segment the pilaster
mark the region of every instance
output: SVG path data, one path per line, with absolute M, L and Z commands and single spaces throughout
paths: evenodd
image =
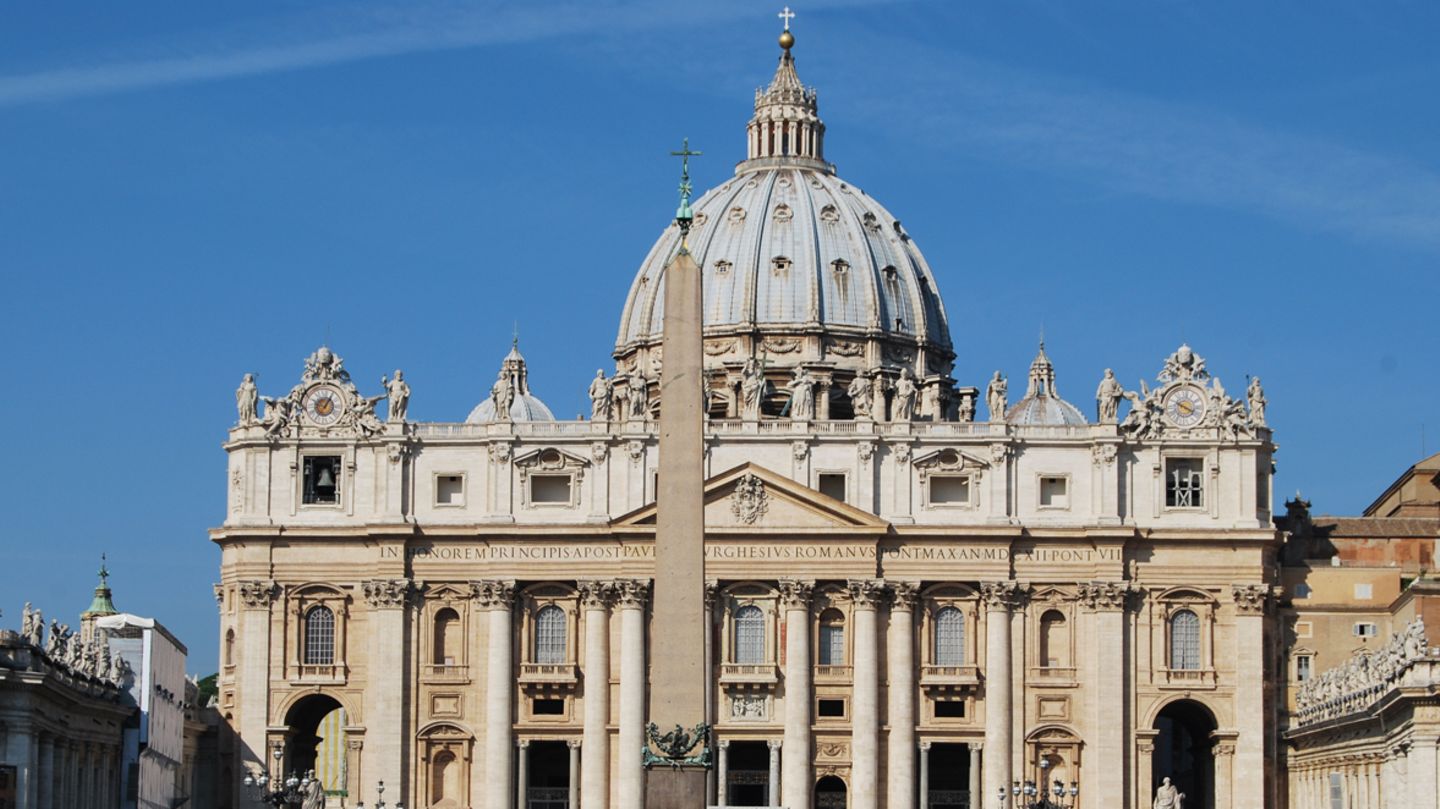
M 879 700 L 878 642 L 876 613 L 885 593 L 883 581 L 867 580 L 849 580 L 847 587 L 853 608 L 854 637 L 853 642 L 852 735 L 851 793 L 850 806 L 854 809 L 874 809 L 878 806 L 879 732 Z
M 365 718 L 369 743 L 365 748 L 365 769 L 374 779 L 387 783 L 400 796 L 408 795 L 408 769 L 405 765 L 408 734 L 406 724 L 409 688 L 406 633 L 405 606 L 419 588 L 409 579 L 375 579 L 362 582 L 362 592 L 369 611 L 368 619 L 369 627 L 368 680 L 364 694 Z
M 512 783 L 513 753 L 511 738 L 513 718 L 513 620 L 514 582 L 490 580 L 472 583 L 472 594 L 479 608 L 488 614 L 487 667 L 485 701 L 485 807 L 509 807 L 513 801 Z
M 778 584 L 785 615 L 786 635 L 785 643 L 784 734 L 785 755 L 783 760 L 781 786 L 782 804 L 789 809 L 810 809 L 812 794 L 811 684 L 810 639 L 810 608 L 814 582 L 781 579 Z
M 584 618 L 584 688 L 583 739 L 581 769 L 581 804 L 589 809 L 606 809 L 609 804 L 610 751 L 608 726 L 610 701 L 609 608 L 614 596 L 614 585 L 608 582 L 580 581 L 578 587 Z
M 916 792 L 914 786 L 916 777 L 914 619 L 917 587 L 911 582 L 891 582 L 890 620 L 887 639 L 887 693 L 888 697 L 887 784 L 886 806 L 890 809 L 914 809 Z

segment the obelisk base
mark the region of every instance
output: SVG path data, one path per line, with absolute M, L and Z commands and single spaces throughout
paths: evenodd
M 645 809 L 704 809 L 706 805 L 706 770 L 701 767 L 689 767 L 673 768 L 656 766 L 646 773 Z M 617 809 L 634 809 L 630 807 L 617 807 Z

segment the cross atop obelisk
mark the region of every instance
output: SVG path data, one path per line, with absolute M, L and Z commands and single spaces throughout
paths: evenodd
M 664 363 L 660 380 L 659 458 L 651 646 L 651 685 L 645 761 L 647 768 L 645 809 L 703 809 L 706 805 L 706 772 L 710 765 L 710 742 L 705 699 L 705 670 L 703 400 L 699 390 L 703 372 L 701 308 L 701 272 L 684 243 L 693 220 L 688 159 L 701 153 L 690 149 L 686 138 L 680 151 L 671 154 L 682 157 L 682 175 L 676 221 L 682 237 L 675 255 L 666 266 L 663 332 Z

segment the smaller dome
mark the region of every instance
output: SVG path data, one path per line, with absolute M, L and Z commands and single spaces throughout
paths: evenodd
M 502 367 L 491 389 L 491 394 L 474 408 L 466 419 L 466 423 L 488 423 L 498 421 L 530 422 L 555 420 L 551 410 L 537 397 L 531 394 L 528 387 L 528 370 L 524 358 L 518 351 L 518 344 L 512 342 L 512 348 L 502 362 Z M 497 418 L 496 398 L 502 394 L 509 398 L 508 418 Z
M 1054 367 L 1045 352 L 1042 341 L 1036 357 L 1031 366 L 1026 396 L 1006 411 L 1005 418 L 1007 423 L 1024 426 L 1083 426 L 1089 423 L 1078 408 L 1059 397 L 1056 391 Z

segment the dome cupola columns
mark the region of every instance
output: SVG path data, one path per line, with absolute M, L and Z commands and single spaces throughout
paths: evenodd
M 786 26 L 779 40 L 782 51 L 776 73 L 768 86 L 755 91 L 755 111 L 747 126 L 747 159 L 737 165 L 737 173 L 772 166 L 801 166 L 832 173 L 834 168 L 824 161 L 823 146 L 825 126 L 818 115 L 817 93 L 814 87 L 805 87 L 798 77 L 792 52 L 795 38 L 789 29 L 789 20 L 795 15 L 787 9 L 781 14 Z

